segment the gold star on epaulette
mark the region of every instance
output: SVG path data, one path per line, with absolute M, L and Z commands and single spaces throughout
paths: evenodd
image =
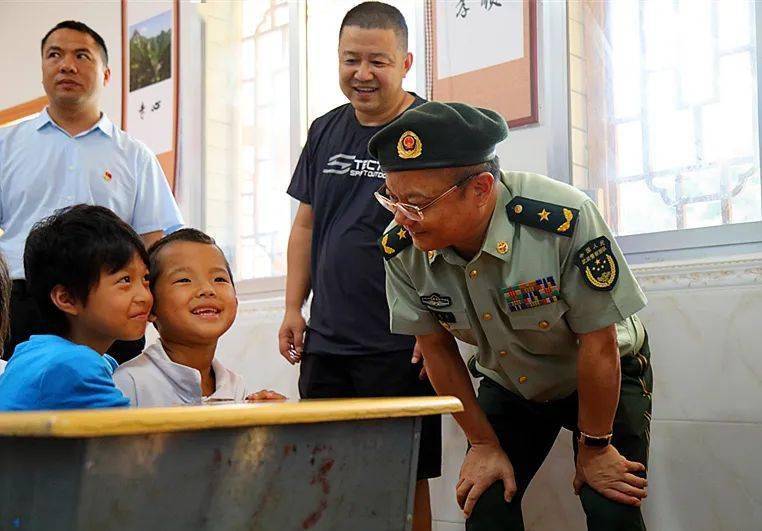
M 511 221 L 563 236 L 569 237 L 573 235 L 579 213 L 578 209 L 532 199 L 516 195 L 506 207 L 508 217 Z
M 386 232 L 379 240 L 379 244 L 381 248 L 383 256 L 387 260 L 395 256 L 400 252 L 412 244 L 412 240 L 409 235 L 406 229 L 400 225 L 396 225 Z

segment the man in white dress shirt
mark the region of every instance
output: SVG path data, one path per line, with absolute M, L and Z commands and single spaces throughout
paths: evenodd
M 13 283 L 11 302 L 11 328 L 3 357 L 8 360 L 16 345 L 34 334 L 45 333 L 45 325 L 26 288 L 23 261 L 24 244 L 33 224 L 50 215 L 57 209 L 79 203 L 86 203 L 108 207 L 140 234 L 147 246 L 182 225 L 181 215 L 158 161 L 146 146 L 119 129 L 101 110 L 101 94 L 110 81 L 107 48 L 101 36 L 82 22 L 65 21 L 58 24 L 45 35 L 41 42 L 43 86 L 49 101 L 48 107 L 34 119 L 0 130 L 0 226 L 4 232 L 0 238 L 0 250 L 8 263 Z M 143 343 L 118 346 L 109 350 L 120 362 L 142 351 Z

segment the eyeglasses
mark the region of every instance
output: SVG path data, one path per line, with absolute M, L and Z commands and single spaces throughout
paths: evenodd
M 393 213 L 398 210 L 410 220 L 419 222 L 424 220 L 423 210 L 429 208 L 455 190 L 462 186 L 473 177 L 480 174 L 476 173 L 465 177 L 456 182 L 453 186 L 448 189 L 428 203 L 422 206 L 413 205 L 396 201 L 390 197 L 385 182 L 374 194 L 375 197 L 383 207 Z

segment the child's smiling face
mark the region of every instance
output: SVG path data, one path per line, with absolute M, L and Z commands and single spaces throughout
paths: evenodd
M 136 253 L 125 266 L 114 272 L 103 271 L 97 284 L 91 289 L 85 302 L 74 301 L 71 309 L 66 312 L 77 316 L 71 320 L 71 336 L 102 339 L 108 345 L 116 339 L 123 340 L 137 340 L 144 335 L 149 313 L 153 300 L 148 285 L 148 269 L 142 258 Z
M 188 344 L 202 344 L 215 341 L 231 327 L 237 312 L 237 298 L 224 256 L 215 245 L 177 240 L 160 250 L 157 258 L 160 271 L 154 282 L 154 303 L 151 318 L 156 324 L 162 339 Z

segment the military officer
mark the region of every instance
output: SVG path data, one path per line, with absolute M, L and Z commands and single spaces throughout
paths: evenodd
M 593 201 L 573 187 L 534 173 L 501 172 L 494 147 L 508 135 L 506 123 L 496 112 L 457 103 L 430 102 L 410 110 L 372 137 L 368 150 L 388 175 L 375 197 L 396 216 L 379 241 L 385 261 L 392 333 L 416 335 L 430 379 L 439 394 L 459 397 L 466 411 L 455 416 L 470 442 L 455 492 L 470 530 L 523 529 L 521 502 L 525 489 L 549 452 L 561 427 L 573 430 L 576 468 L 573 486 L 587 515 L 589 530 L 645 529 L 639 506 L 647 494 L 646 468 L 649 442 L 652 374 L 646 331 L 636 314 L 647 302 L 614 238 Z M 477 399 L 454 337 L 479 348 L 468 368 L 481 379 Z

